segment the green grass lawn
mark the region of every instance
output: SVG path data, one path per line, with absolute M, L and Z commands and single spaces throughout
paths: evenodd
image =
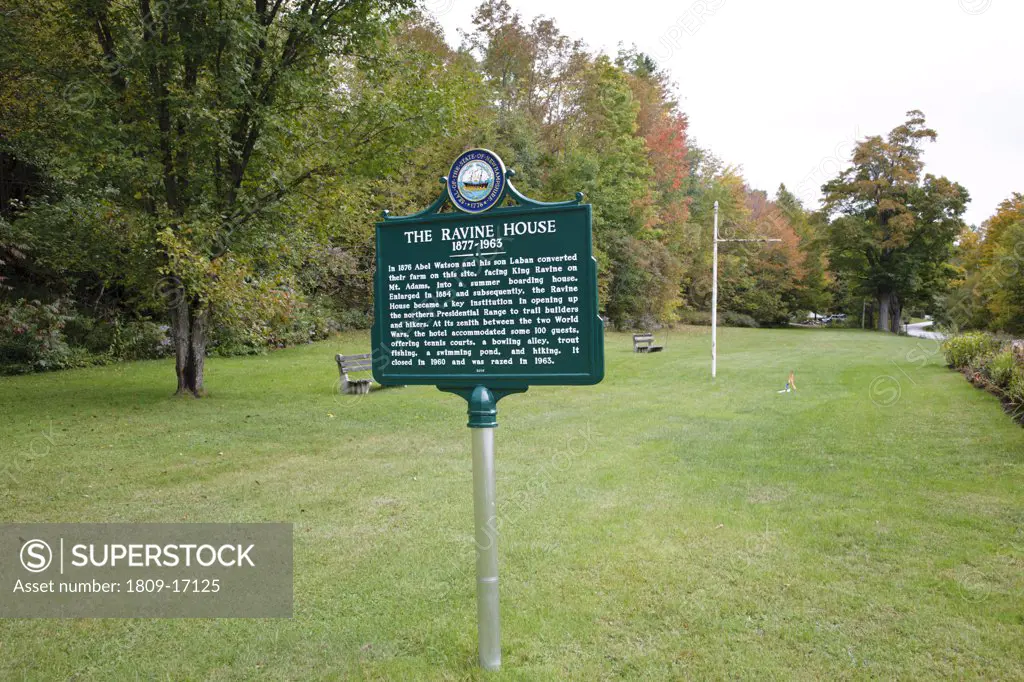
M 0 480 L 0 520 L 27 522 L 291 522 L 295 524 L 295 611 L 291 620 L 0 620 L 0 679 L 457 679 L 904 678 L 1024 679 L 1024 431 L 1003 413 L 996 399 L 944 368 L 933 342 L 855 331 L 722 329 L 718 380 L 710 381 L 707 328 L 657 334 L 665 353 L 634 356 L 628 334 L 608 334 L 606 380 L 597 387 L 536 388 L 500 403 L 497 447 L 504 669 L 492 677 L 476 669 L 471 467 L 464 401 L 425 386 L 338 397 L 334 352 L 367 352 L 369 335 L 361 334 L 259 357 L 209 360 L 206 401 L 174 399 L 172 363 L 165 360 L 0 380 L 0 461 L 13 475 Z M 779 395 L 790 369 L 796 369 L 797 392 Z

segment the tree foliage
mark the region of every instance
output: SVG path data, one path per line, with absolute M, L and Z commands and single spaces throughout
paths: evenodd
M 922 176 L 921 145 L 924 140 L 936 140 L 936 131 L 926 127 L 924 115 L 919 111 L 910 111 L 906 122 L 895 128 L 886 137 L 872 136 L 858 143 L 853 153 L 851 166 L 823 186 L 826 212 L 835 218 L 829 226 L 829 256 L 832 267 L 851 278 L 859 292 L 876 299 L 879 307 L 878 326 L 880 330 L 898 332 L 902 306 L 924 301 L 945 288 L 948 271 L 946 267 L 956 235 L 963 229 L 962 216 L 969 198 L 967 191 L 957 183 L 929 174 Z
M 976 230 L 966 230 L 961 233 L 952 265 L 956 273 L 956 282 L 945 301 L 943 313 L 948 320 L 958 327 L 1006 332 L 1019 335 L 1024 333 L 1024 194 L 1014 193 L 1000 204 L 995 214 L 987 220 Z
M 653 327 L 706 314 L 710 303 L 711 206 L 721 203 L 724 232 L 779 237 L 780 245 L 722 248 L 722 307 L 759 324 L 783 324 L 801 308 L 827 305 L 828 275 L 819 222 L 782 188 L 774 201 L 747 186 L 740 172 L 693 143 L 669 78 L 649 56 L 630 48 L 613 56 L 594 54 L 544 16 L 527 22 L 504 0 L 484 0 L 458 47 L 448 45 L 438 24 L 402 0 L 4 0 L 17 6 L 0 28 L 11 48 L 0 54 L 0 163 L 9 171 L 0 181 L 0 287 L 9 307 L 22 300 L 72 307 L 70 318 L 91 320 L 89 328 L 169 324 L 180 393 L 203 394 L 203 357 L 319 338 L 334 327 L 367 325 L 372 317 L 373 223 L 381 209 L 412 214 L 439 196 L 438 175 L 462 149 L 479 146 L 494 149 L 516 172 L 521 189 L 544 200 L 564 200 L 583 190 L 592 205 L 602 310 L 617 327 Z

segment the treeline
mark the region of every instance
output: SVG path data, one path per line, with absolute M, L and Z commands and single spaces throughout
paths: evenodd
M 811 311 L 860 312 L 871 299 L 883 329 L 909 306 L 935 311 L 967 196 L 956 183 L 921 175 L 917 144 L 933 135 L 916 112 L 886 139 L 872 137 L 858 145 L 853 168 L 829 184 L 825 210 L 810 213 L 783 185 L 772 195 L 748 187 L 740 172 L 691 139 L 669 76 L 649 57 L 631 48 L 612 56 L 594 53 L 544 17 L 527 22 L 504 0 L 483 1 L 458 46 L 448 45 L 439 26 L 407 0 L 222 0 L 128 1 L 4 0 L 0 80 L 0 365 L 14 371 L 174 354 L 179 393 L 202 394 L 203 359 L 210 353 L 242 353 L 324 337 L 334 330 L 369 325 L 372 312 L 373 224 L 384 208 L 400 215 L 422 209 L 442 191 L 437 178 L 464 148 L 492 148 L 517 172 L 516 184 L 529 195 L 557 202 L 583 190 L 593 207 L 603 313 L 620 329 L 707 321 L 710 302 L 712 210 L 718 200 L 724 237 L 776 237 L 777 243 L 723 245 L 720 266 L 720 302 L 726 324 L 782 325 Z
M 435 179 L 461 150 L 473 146 L 491 147 L 518 171 L 517 182 L 530 196 L 561 201 L 582 190 L 593 207 L 603 312 L 620 328 L 700 321 L 709 308 L 711 205 L 721 203 L 723 233 L 780 237 L 779 245 L 723 249 L 721 304 L 739 324 L 783 324 L 798 310 L 826 306 L 824 260 L 812 220 L 784 187 L 775 198 L 748 188 L 740 174 L 691 141 L 668 76 L 648 57 L 634 50 L 597 56 L 545 18 L 526 23 L 504 0 L 483 2 L 459 48 L 447 44 L 438 25 L 402 0 L 297 3 L 238 0 L 120 3 L 4 0 L 13 5 L 3 25 L 0 142 L 4 169 L 0 249 L 3 271 L 2 351 L 8 367 L 59 367 L 100 360 L 175 353 L 180 392 L 201 393 L 202 359 L 208 352 L 235 353 L 322 337 L 333 329 L 370 324 L 374 220 L 384 208 L 398 214 L 421 209 L 441 191 Z

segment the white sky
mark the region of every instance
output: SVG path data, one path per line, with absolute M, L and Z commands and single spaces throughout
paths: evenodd
M 739 165 L 752 187 L 773 192 L 782 181 L 811 207 L 818 204 L 821 185 L 848 159 L 855 139 L 887 132 L 904 121 L 906 110 L 921 109 L 940 138 L 925 148 L 926 171 L 963 183 L 972 196 L 965 219 L 976 224 L 987 218 L 1012 191 L 1024 192 L 1024 0 L 664 0 L 601 3 L 576 0 L 509 0 L 527 21 L 541 13 L 554 19 L 564 34 L 585 40 L 590 49 L 615 54 L 619 43 L 634 44 L 655 58 L 677 83 L 680 106 L 689 115 L 691 136 L 728 163 Z M 458 28 L 469 29 L 477 0 L 424 0 L 444 27 L 450 43 L 459 45 Z

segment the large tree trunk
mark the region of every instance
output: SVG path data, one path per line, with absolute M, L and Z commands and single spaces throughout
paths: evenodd
M 205 355 L 208 337 L 209 310 L 195 301 L 191 304 L 183 297 L 172 309 L 172 327 L 176 351 L 177 395 L 189 395 L 200 398 L 205 394 L 204 385 L 204 377 Z
M 878 295 L 879 314 L 878 317 L 878 330 L 896 333 L 900 332 L 901 305 L 898 295 L 894 292 L 886 292 Z
M 187 302 L 178 290 L 179 300 L 171 306 L 172 330 L 173 341 L 175 345 L 177 386 L 176 394 L 181 395 L 187 393 L 187 382 L 185 378 L 185 369 L 187 362 L 189 345 L 190 329 L 189 308 Z

